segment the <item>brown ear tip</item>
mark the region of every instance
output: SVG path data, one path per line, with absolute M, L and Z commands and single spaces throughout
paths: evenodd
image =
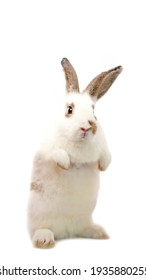
M 70 61 L 65 57 L 61 60 L 61 65 L 63 66 Z
M 120 73 L 122 72 L 123 68 L 122 66 L 118 66 L 113 69 L 111 70 L 116 71 Z

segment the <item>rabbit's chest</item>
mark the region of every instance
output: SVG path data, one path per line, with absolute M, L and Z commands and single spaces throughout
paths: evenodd
M 63 186 L 69 188 L 73 189 L 79 186 L 80 186 L 81 189 L 83 187 L 85 190 L 85 186 L 89 186 L 91 188 L 93 184 L 96 184 L 97 180 L 98 176 L 99 178 L 99 173 L 97 169 L 95 164 L 94 163 L 92 164 L 73 164 L 69 169 L 62 172 L 61 171 L 58 177 L 58 183 L 62 183 Z
M 78 210 L 83 211 L 87 210 L 91 211 L 91 210 L 95 205 L 99 187 L 99 173 L 95 166 L 91 164 L 91 165 L 87 164 L 89 165 L 77 165 L 71 166 L 70 170 L 65 171 L 61 173 L 58 179 L 57 185 L 58 193 L 58 205 L 60 205 L 61 212 L 62 211 L 66 211 L 67 209 L 69 214 L 72 209 L 73 209 L 74 213 L 78 212 Z

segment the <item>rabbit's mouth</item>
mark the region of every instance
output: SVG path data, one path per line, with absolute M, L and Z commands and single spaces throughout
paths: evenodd
M 88 140 L 90 136 L 91 132 L 90 134 L 90 131 L 83 131 L 80 136 L 81 140 L 84 140 L 82 141 L 87 140 Z
M 81 134 L 81 138 L 83 139 L 86 139 L 88 135 L 88 132 L 85 132 Z

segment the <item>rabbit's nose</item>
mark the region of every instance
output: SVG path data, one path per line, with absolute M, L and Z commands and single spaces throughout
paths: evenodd
M 90 130 L 92 128 L 90 127 L 86 128 L 82 127 L 80 129 L 84 132 L 86 132 Z

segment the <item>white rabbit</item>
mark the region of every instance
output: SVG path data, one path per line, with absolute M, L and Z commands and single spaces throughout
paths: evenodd
M 34 160 L 33 167 L 29 202 L 28 205 L 28 229 L 34 246 L 40 248 L 49 248 L 55 245 L 55 239 L 59 239 L 71 237 L 82 237 L 100 239 L 105 239 L 109 236 L 102 227 L 93 223 L 92 214 L 95 207 L 99 189 L 99 173 L 107 168 L 111 161 L 111 156 L 101 127 L 94 114 L 94 107 L 96 102 L 101 96 L 105 94 L 122 70 L 121 66 L 112 69 L 102 73 L 93 79 L 82 93 L 79 93 L 79 87 L 77 75 L 73 67 L 67 58 L 63 58 L 61 62 L 65 73 L 66 81 L 66 103 L 64 107 L 64 111 L 59 115 L 57 124 L 55 128 L 54 133 L 50 135 L 50 139 L 37 153 Z

